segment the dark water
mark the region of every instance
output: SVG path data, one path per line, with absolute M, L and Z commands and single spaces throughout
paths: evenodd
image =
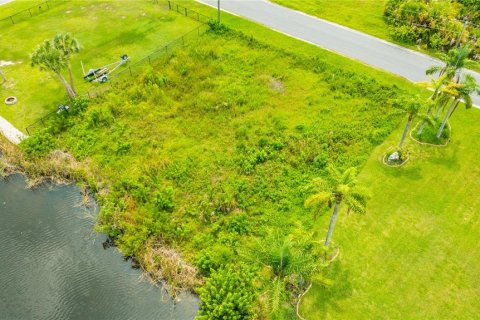
M 95 209 L 87 209 L 81 205 L 82 198 L 77 187 L 71 186 L 52 187 L 44 185 L 32 190 L 26 189 L 24 177 L 16 175 L 0 181 L 0 319 L 116 319 L 169 319 L 194 319 L 199 304 L 194 296 L 183 295 L 175 306 L 167 295 L 163 297 L 160 289 L 140 279 L 140 271 L 132 269 L 130 262 L 125 262 L 119 252 L 115 249 L 104 250 L 102 244 L 104 237 L 93 233 Z

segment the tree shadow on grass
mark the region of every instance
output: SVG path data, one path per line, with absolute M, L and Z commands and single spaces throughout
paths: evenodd
M 352 295 L 352 286 L 350 280 L 350 272 L 342 266 L 342 262 L 338 260 L 330 265 L 326 270 L 325 277 L 332 280 L 333 284 L 330 286 L 319 286 L 315 291 L 314 301 L 311 301 L 312 305 L 311 309 L 315 310 L 315 315 L 321 315 L 323 319 L 332 311 L 336 313 L 342 310 L 340 302 L 346 299 L 350 299 Z
M 421 180 L 423 177 L 421 168 L 418 166 L 412 165 L 409 163 L 404 167 L 396 168 L 388 167 L 384 167 L 383 171 L 385 175 L 387 178 L 389 177 L 393 179 L 401 178 L 405 178 L 411 180 Z
M 433 150 L 428 158 L 423 160 L 430 163 L 430 164 L 442 166 L 450 170 L 457 170 L 460 166 L 458 160 L 458 153 L 460 149 L 461 141 L 456 141 L 450 144 L 444 148 L 440 148 Z

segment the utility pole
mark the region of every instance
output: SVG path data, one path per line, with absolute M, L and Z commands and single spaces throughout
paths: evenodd
M 219 25 L 221 21 L 220 18 L 221 13 L 219 12 L 221 12 L 220 9 L 220 0 L 217 0 L 218 17 L 218 23 Z
M 468 24 L 468 21 L 466 20 L 464 20 L 464 23 L 462 29 L 456 42 L 456 46 L 458 47 L 460 43 L 466 28 Z

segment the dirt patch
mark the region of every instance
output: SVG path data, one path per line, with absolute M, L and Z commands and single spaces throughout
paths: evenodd
M 282 81 L 274 77 L 270 77 L 269 80 L 269 85 L 272 90 L 283 94 L 285 90 L 284 85 Z

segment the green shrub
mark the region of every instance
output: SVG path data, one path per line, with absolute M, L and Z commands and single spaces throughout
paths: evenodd
M 394 27 L 392 30 L 392 37 L 395 39 L 408 44 L 414 44 L 417 39 L 417 34 L 416 34 L 414 29 L 411 27 L 407 25 L 403 25 L 398 27 Z
M 172 211 L 174 208 L 174 189 L 171 187 L 165 187 L 160 190 L 155 192 L 153 196 L 154 196 L 154 204 L 157 209 L 161 211 Z
M 53 136 L 48 129 L 44 129 L 28 137 L 30 138 L 24 140 L 20 143 L 20 147 L 26 156 L 30 158 L 35 158 L 44 156 L 54 150 L 55 146 L 55 141 Z
M 210 277 L 206 279 L 205 285 L 198 290 L 201 301 L 199 313 L 196 319 L 201 320 L 246 320 L 255 318 L 254 305 L 257 295 L 257 291 L 253 285 L 254 273 L 245 267 L 234 265 L 230 265 L 212 273 Z

